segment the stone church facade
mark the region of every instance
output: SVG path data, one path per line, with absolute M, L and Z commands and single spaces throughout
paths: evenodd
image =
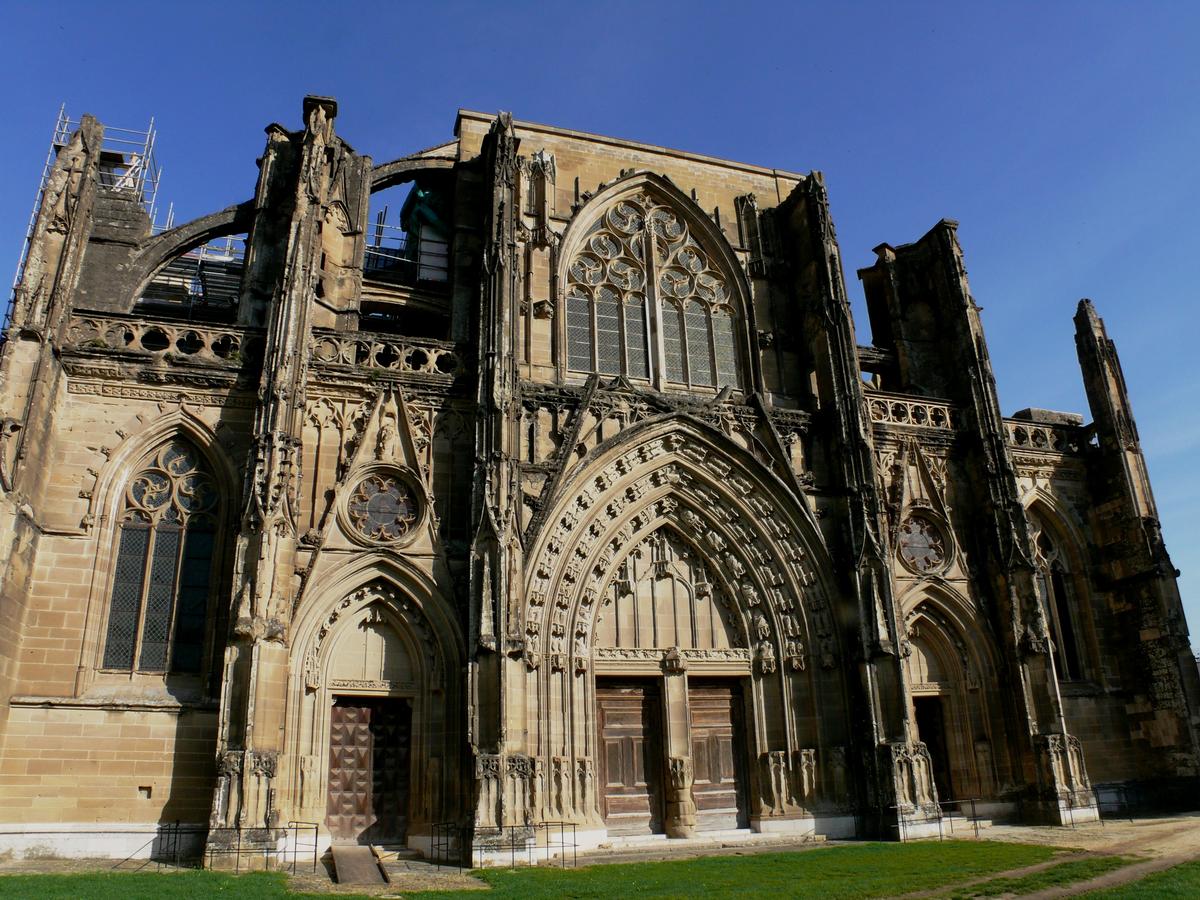
M 1106 788 L 1146 800 L 1196 795 L 1200 684 L 1115 348 L 1090 302 L 1079 303 L 1075 337 L 1092 418 L 1032 409 L 1004 418 L 953 222 L 943 221 L 914 243 L 876 248 L 877 262 L 862 271 L 872 340 L 855 334 L 823 179 L 463 111 L 451 142 L 379 165 L 335 134 L 336 102 L 307 97 L 300 131 L 269 125 L 252 198 L 160 233 L 127 178 L 137 161 L 108 150 L 103 127 L 89 116 L 62 142 L 44 185 L 0 363 L 0 808 L 9 848 L 35 845 L 123 854 L 166 821 L 207 825 L 210 847 L 245 831 L 283 840 L 289 821 L 318 822 L 322 840 L 428 846 L 443 827 L 477 843 L 500 827 L 572 822 L 582 844 L 647 832 L 685 838 L 716 829 L 883 836 L 936 822 L 940 805 L 971 799 L 991 815 L 1060 823 L 1094 818 Z M 390 190 L 402 202 L 399 234 L 380 210 Z

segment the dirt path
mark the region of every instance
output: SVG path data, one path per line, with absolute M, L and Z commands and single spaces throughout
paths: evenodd
M 950 885 L 927 890 L 900 895 L 890 900 L 915 900 L 943 896 L 948 892 L 968 889 L 1001 878 L 1018 878 L 1037 873 L 1066 862 L 1098 855 L 1086 852 L 1075 852 L 1061 854 L 1050 860 L 1024 867 L 988 874 Z
M 1114 855 L 1174 856 L 1187 853 L 1200 846 L 1200 813 L 1189 813 L 1176 816 L 1151 819 L 1137 819 L 1132 822 L 1120 821 L 1084 825 L 1074 829 L 1046 826 L 994 826 L 981 833 L 981 839 L 1052 845 L 1064 848 Z

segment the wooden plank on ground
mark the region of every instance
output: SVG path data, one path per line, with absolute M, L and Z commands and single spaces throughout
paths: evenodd
M 337 883 L 360 885 L 385 883 L 383 873 L 373 852 L 369 846 L 335 844 L 331 847 Z

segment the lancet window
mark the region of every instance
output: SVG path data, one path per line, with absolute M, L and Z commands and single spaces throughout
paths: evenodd
M 1082 658 L 1079 638 L 1080 632 L 1077 605 L 1070 589 L 1070 578 L 1063 556 L 1057 544 L 1047 529 L 1034 525 L 1035 549 L 1040 591 L 1045 603 L 1045 610 L 1054 649 L 1054 660 L 1058 677 L 1062 680 L 1076 680 L 1083 677 Z
M 673 388 L 740 386 L 735 315 L 728 278 L 716 268 L 681 216 L 644 192 L 617 200 L 593 226 L 568 265 L 566 295 L 566 330 L 567 366 L 570 371 L 618 375 Z
M 218 524 L 216 514 L 218 496 L 212 476 L 206 471 L 197 452 L 186 444 L 175 440 L 161 448 L 128 483 L 124 494 L 102 667 L 106 669 L 159 673 L 168 672 L 199 673 L 203 660 L 210 593 L 210 581 Z

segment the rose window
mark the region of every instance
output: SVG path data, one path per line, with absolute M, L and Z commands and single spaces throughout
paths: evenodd
M 382 473 L 367 475 L 352 492 L 347 508 L 350 520 L 356 530 L 363 536 L 373 541 L 390 542 L 396 541 L 408 535 L 419 520 L 420 508 L 416 494 L 409 484 L 397 475 Z
M 945 541 L 939 528 L 932 521 L 922 516 L 914 515 L 908 517 L 901 526 L 899 537 L 899 550 L 902 560 L 914 570 L 922 573 L 934 571 L 942 567 L 946 559 Z

